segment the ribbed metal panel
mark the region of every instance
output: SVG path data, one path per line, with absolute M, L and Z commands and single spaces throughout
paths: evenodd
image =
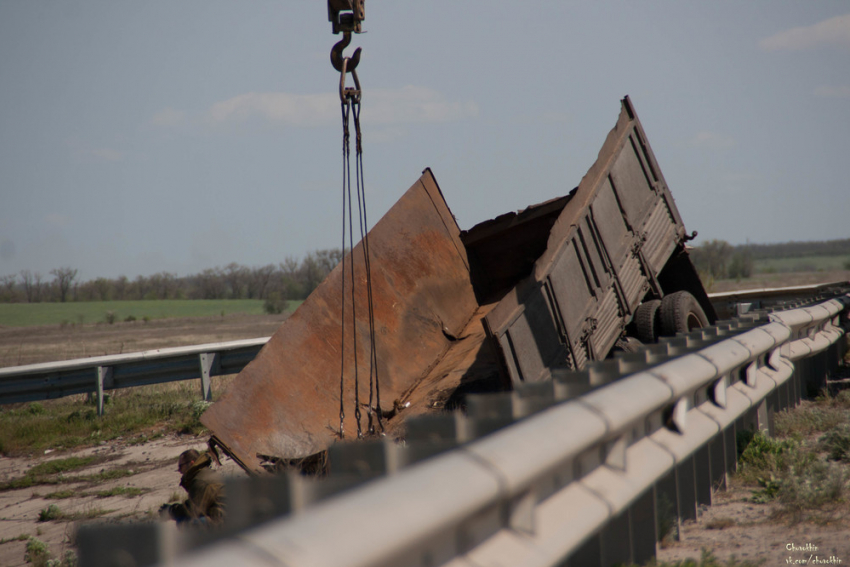
M 660 271 L 675 246 L 676 225 L 665 202 L 659 199 L 643 231 L 647 238 L 643 248 L 644 254 L 653 270 Z
M 598 312 L 599 317 L 596 329 L 592 336 L 592 341 L 594 353 L 597 359 L 601 359 L 605 357 L 619 335 L 621 330 L 620 325 L 621 321 L 620 310 L 616 293 L 614 289 L 610 288 L 603 297 L 600 308 Z
M 646 282 L 646 277 L 643 273 L 638 258 L 634 256 L 628 256 L 623 262 L 618 275 L 630 312 L 638 305 L 643 294 L 644 285 Z

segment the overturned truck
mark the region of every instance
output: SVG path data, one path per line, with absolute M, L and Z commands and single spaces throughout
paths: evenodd
M 366 407 L 372 391 L 367 377 L 376 370 L 388 433 L 401 437 L 406 417 L 460 404 L 465 393 L 509 389 L 515 384 L 545 380 L 560 369 L 581 369 L 639 341 L 643 343 L 713 323 L 716 315 L 686 251 L 687 232 L 630 101 L 626 96 L 616 125 L 609 134 L 594 165 L 568 195 L 481 223 L 464 232 L 457 225 L 430 170 L 425 170 L 420 178 L 368 233 L 376 358 L 371 359 L 367 289 L 356 289 L 353 299 L 340 293 L 351 275 L 339 265 L 280 328 L 219 401 L 204 413 L 201 420 L 213 433 L 212 441 L 249 471 L 261 472 L 264 462 L 301 459 L 320 452 L 339 439 L 341 421 L 345 432 L 357 431 L 354 410 L 341 415 L 341 408 Z M 348 256 L 358 280 L 366 271 L 361 241 Z M 342 319 L 356 324 L 357 342 L 342 336 Z

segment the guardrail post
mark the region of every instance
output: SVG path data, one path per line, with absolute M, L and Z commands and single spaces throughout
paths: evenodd
M 102 417 L 104 412 L 104 388 L 108 389 L 112 387 L 112 381 L 113 368 L 108 366 L 97 366 L 97 413 L 99 417 Z
M 695 520 L 697 517 L 697 485 L 694 456 L 692 455 L 675 467 L 678 502 L 678 514 L 680 521 L 689 520 Z
M 655 490 L 651 487 L 641 495 L 629 509 L 629 516 L 631 533 L 632 551 L 631 563 L 642 565 L 656 556 L 656 531 Z
M 212 353 L 201 353 L 199 356 L 201 375 L 201 392 L 204 401 L 211 401 L 211 375 L 220 373 L 220 355 L 216 352 Z
M 602 565 L 628 564 L 631 563 L 631 538 L 629 516 L 628 509 L 622 512 L 618 515 L 610 520 L 600 533 Z

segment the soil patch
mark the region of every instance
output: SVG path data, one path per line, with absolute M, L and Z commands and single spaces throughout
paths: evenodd
M 68 326 L 54 325 L 30 327 L 0 327 L 0 367 L 13 366 L 166 348 L 272 336 L 288 315 L 240 315 L 218 317 L 161 319 L 148 321 L 118 322 L 111 324 L 102 323 Z
M 142 445 L 132 445 L 123 440 L 71 452 L 51 452 L 35 457 L 0 459 L 0 484 L 23 476 L 34 466 L 57 458 L 97 456 L 92 466 L 76 470 L 60 484 L 47 484 L 0 492 L 0 543 L 0 565 L 7 567 L 22 567 L 28 564 L 24 561 L 26 542 L 16 540 L 21 535 L 32 536 L 45 543 L 54 557 L 62 557 L 66 550 L 74 548 L 74 536 L 77 526 L 87 518 L 96 517 L 97 521 L 139 521 L 152 519 L 161 505 L 177 498 L 186 499 L 186 493 L 179 486 L 180 476 L 176 466 L 178 454 L 188 449 L 205 450 L 207 437 L 169 435 Z M 224 458 L 219 469 L 225 476 L 241 476 L 245 473 L 231 460 Z M 40 521 L 40 517 L 52 504 L 65 516 L 56 520 Z M 109 477 L 112 471 L 117 478 L 92 484 L 86 477 L 101 476 Z M 117 495 L 104 497 L 97 495 L 110 492 Z

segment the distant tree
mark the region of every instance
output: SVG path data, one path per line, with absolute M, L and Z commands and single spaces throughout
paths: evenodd
M 229 290 L 229 297 L 233 299 L 241 299 L 243 296 L 243 289 L 247 283 L 248 275 L 248 269 L 234 262 L 232 262 L 225 267 L 223 274 L 224 279 Z
M 102 301 L 106 301 L 110 299 L 110 292 L 113 286 L 112 281 L 106 278 L 100 277 L 94 280 L 94 287 L 98 297 Z
M 96 301 L 99 297 L 98 291 L 94 281 L 88 281 L 78 285 L 75 294 L 75 300 L 88 301 Z
M 195 285 L 195 291 L 192 296 L 201 299 L 224 299 L 226 296 L 226 285 L 221 268 L 217 268 L 213 269 L 207 269 L 194 277 Z
M 280 269 L 277 280 L 272 287 L 280 292 L 283 297 L 294 299 L 307 297 L 303 290 L 301 270 L 298 261 L 291 257 L 287 257 L 284 261 L 279 264 Z
M 34 277 L 32 273 L 28 270 L 22 270 L 20 274 L 27 303 L 33 303 L 35 300 L 35 292 Z
M 34 272 L 33 276 L 34 302 L 41 302 L 44 288 L 43 277 L 40 272 Z
M 17 299 L 17 294 L 15 289 L 17 278 L 15 275 L 8 275 L 0 277 L 0 298 L 4 302 L 15 302 Z
M 706 242 L 692 250 L 691 255 L 694 264 L 698 271 L 715 279 L 723 279 L 727 277 L 727 264 L 732 256 L 733 248 L 728 242 L 721 240 L 712 240 Z
M 742 279 L 751 277 L 753 271 L 754 261 L 749 250 L 743 249 L 745 250 L 739 250 L 733 253 L 727 269 L 728 277 L 736 279 Z
M 113 290 L 114 288 L 114 298 L 118 300 L 125 300 L 129 282 L 127 276 L 122 275 L 112 282 Z
M 77 275 L 78 270 L 67 267 L 51 270 L 50 274 L 54 276 L 55 280 L 54 281 L 59 297 L 60 302 L 66 302 L 68 298 L 68 293 L 72 286 L 73 282 Z
M 268 290 L 274 274 L 276 270 L 274 264 L 269 264 L 265 266 L 251 270 L 247 288 L 248 299 L 268 299 Z

